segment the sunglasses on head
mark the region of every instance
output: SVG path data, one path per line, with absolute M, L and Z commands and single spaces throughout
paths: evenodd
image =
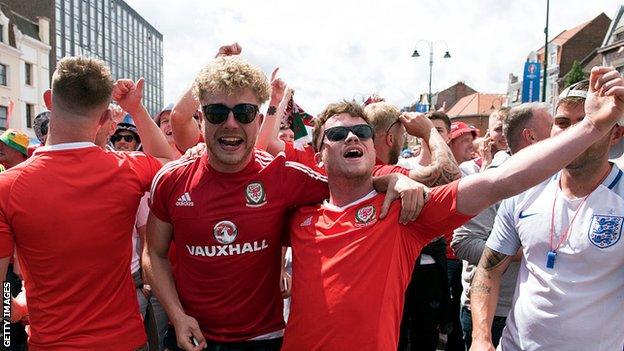
M 136 139 L 135 138 L 133 135 L 114 135 L 110 137 L 111 142 L 115 143 L 123 139 L 126 142 L 131 142 Z
M 324 139 L 327 138 L 329 141 L 336 142 L 345 140 L 348 136 L 350 132 L 352 133 L 360 139 L 365 140 L 373 138 L 374 133 L 372 127 L 367 124 L 360 124 L 347 127 L 343 126 L 339 126 L 330 128 L 324 131 L 323 137 L 320 144 L 319 150 L 321 150 L 324 143 Z
M 253 121 L 259 112 L 259 107 L 253 104 L 244 103 L 236 105 L 232 108 L 222 104 L 211 104 L 202 106 L 203 112 L 206 118 L 206 120 L 212 124 L 221 124 L 227 120 L 227 119 L 231 111 L 237 121 L 243 124 L 247 124 Z

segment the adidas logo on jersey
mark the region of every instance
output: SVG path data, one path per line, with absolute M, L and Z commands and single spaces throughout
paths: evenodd
M 176 204 L 176 206 L 181 207 L 185 207 L 183 206 L 189 207 L 194 206 L 193 200 L 192 202 L 189 192 L 185 192 L 177 201 Z

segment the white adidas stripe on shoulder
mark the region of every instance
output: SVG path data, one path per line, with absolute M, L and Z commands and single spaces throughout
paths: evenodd
M 196 162 L 198 158 L 190 159 L 184 159 L 182 158 L 168 163 L 163 166 L 157 173 L 153 180 L 150 189 L 150 191 L 153 195 L 157 184 L 162 178 L 164 174 L 169 173 L 176 169 L 191 163 Z
M 296 169 L 305 173 L 315 179 L 321 180 L 322 181 L 327 182 L 327 177 L 304 165 L 297 162 L 290 161 L 286 161 L 285 163 L 286 167 L 288 167 Z

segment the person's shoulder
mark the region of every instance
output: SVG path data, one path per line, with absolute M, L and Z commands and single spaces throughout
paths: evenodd
M 170 181 L 170 180 L 174 182 L 186 177 L 191 176 L 200 163 L 201 157 L 197 157 L 193 158 L 181 158 L 177 160 L 171 161 L 165 164 L 156 174 L 153 180 L 151 192 L 155 191 L 155 186 L 158 184 Z
M 257 163 L 263 168 L 267 167 L 271 164 L 283 164 L 285 161 L 285 157 L 282 151 L 275 156 L 274 156 L 267 152 L 263 150 L 259 149 L 254 149 L 254 155 L 253 153 L 254 161 Z

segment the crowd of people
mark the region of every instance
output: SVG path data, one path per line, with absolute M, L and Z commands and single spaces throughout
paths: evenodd
M 564 89 L 553 107 L 535 102 L 493 111 L 485 133 L 463 122 L 452 122 L 442 109 L 424 114 L 402 111 L 379 97 L 364 104 L 346 100 L 328 104 L 313 120 L 312 143 L 297 146 L 285 111 L 293 92 L 274 70 L 270 78 L 242 58 L 239 44 L 222 46 L 178 100 L 151 117 L 142 102 L 144 80 L 113 79 L 105 63 L 93 58 L 67 57 L 60 60 L 43 98 L 49 111 L 37 115 L 33 127 L 41 145 L 32 147 L 25 132 L 9 129 L 0 136 L 0 268 L 12 297 L 4 299 L 5 322 L 4 347 L 10 350 L 205 350 L 218 351 L 329 350 L 436 350 L 444 333 L 446 350 L 623 350 L 624 240 L 619 241 L 624 223 L 622 169 L 609 159 L 609 151 L 624 135 L 624 78 L 611 67 L 594 67 L 589 79 Z

